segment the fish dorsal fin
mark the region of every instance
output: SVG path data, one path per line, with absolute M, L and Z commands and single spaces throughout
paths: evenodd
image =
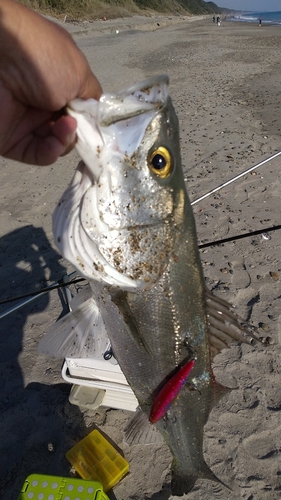
M 162 444 L 163 440 L 162 436 L 158 430 L 149 420 L 145 413 L 144 413 L 139 406 L 129 421 L 124 431 L 124 442 L 129 445 L 144 444 Z
M 88 357 L 99 357 L 107 349 L 109 341 L 107 335 L 106 329 L 99 310 L 94 299 L 90 298 L 81 304 L 75 310 L 58 320 L 42 339 L 39 344 L 39 351 L 51 356 L 62 358 L 67 357 L 85 358 Z
M 248 324 L 241 318 L 231 310 L 232 308 L 230 304 L 226 301 L 213 295 L 210 291 L 206 290 L 205 292 L 207 309 L 207 318 L 209 334 L 210 350 L 212 360 L 221 350 L 228 347 L 235 342 L 242 342 L 252 345 L 260 340 L 255 334 L 256 328 Z

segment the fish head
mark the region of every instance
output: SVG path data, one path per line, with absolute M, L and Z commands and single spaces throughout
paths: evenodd
M 156 283 L 168 265 L 177 228 L 183 221 L 185 191 L 180 156 L 178 122 L 168 91 L 168 76 L 161 76 L 152 78 L 122 90 L 115 94 L 103 94 L 99 102 L 92 100 L 84 101 L 76 99 L 69 104 L 68 113 L 77 119 L 77 149 L 85 165 L 79 169 L 72 183 L 72 195 L 69 190 L 62 198 L 66 204 L 70 194 L 73 198 L 63 218 L 55 211 L 54 218 L 55 236 L 63 255 L 71 261 L 79 271 L 89 279 L 95 279 L 131 291 L 147 289 Z

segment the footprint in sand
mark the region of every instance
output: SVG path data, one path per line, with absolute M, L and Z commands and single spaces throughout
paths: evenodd
M 257 459 L 264 459 L 272 457 L 277 455 L 281 450 L 281 442 L 280 438 L 281 434 L 281 425 L 277 428 L 272 430 L 267 430 L 251 436 L 247 437 L 242 443 L 245 450 L 249 455 Z
M 251 283 L 251 278 L 246 266 L 244 260 L 236 260 L 238 261 L 234 261 L 231 263 L 232 273 L 232 285 L 233 285 L 238 289 L 244 289 L 249 287 Z

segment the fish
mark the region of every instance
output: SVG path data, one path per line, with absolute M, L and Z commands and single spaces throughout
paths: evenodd
M 173 458 L 171 469 L 171 490 L 173 495 L 180 496 L 190 492 L 199 477 L 225 484 L 210 470 L 203 457 L 203 438 L 204 428 L 212 408 L 229 389 L 217 383 L 212 371 L 212 362 L 215 355 L 235 342 L 253 343 L 255 337 L 252 330 L 232 310 L 229 304 L 206 289 L 198 247 L 195 222 L 184 179 L 180 151 L 178 120 L 168 90 L 169 79 L 167 75 L 160 75 L 132 85 L 118 92 L 103 94 L 100 101 L 75 99 L 68 104 L 68 113 L 77 119 L 77 150 L 82 159 L 69 186 L 61 198 L 53 214 L 53 231 L 56 244 L 61 253 L 90 284 L 91 296 L 74 310 L 56 323 L 40 342 L 39 349 L 49 355 L 66 356 L 84 355 L 91 357 L 97 348 L 92 341 L 93 332 L 103 330 L 108 337 L 113 353 L 138 401 L 139 407 L 126 431 L 127 443 L 141 442 L 141 436 L 149 436 L 149 429 L 157 429 L 170 448 Z M 181 366 L 190 367 L 182 385 L 177 378 Z M 156 416 L 154 425 L 148 420 L 156 406 L 160 409 L 161 417 Z

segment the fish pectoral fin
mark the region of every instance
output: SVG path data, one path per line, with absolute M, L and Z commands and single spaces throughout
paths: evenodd
M 231 310 L 231 305 L 226 301 L 213 295 L 210 291 L 206 290 L 207 319 L 208 325 L 211 358 L 213 359 L 221 350 L 228 347 L 235 342 L 242 342 L 252 345 L 261 341 L 256 335 L 257 328 L 248 324 L 241 318 Z
M 57 321 L 41 340 L 38 347 L 39 351 L 45 354 L 59 358 L 68 357 L 84 358 L 87 357 L 96 357 L 106 350 L 109 341 L 107 335 L 106 329 L 99 310 L 94 298 L 90 298 L 78 306 L 76 310 L 69 313 Z
M 124 442 L 129 445 L 144 444 L 163 444 L 163 437 L 155 426 L 151 424 L 148 418 L 145 414 L 139 406 L 130 419 L 124 431 Z
M 135 320 L 132 313 L 129 305 L 126 299 L 126 292 L 120 290 L 116 291 L 118 292 L 111 293 L 111 298 L 115 305 L 118 307 L 120 315 L 122 316 L 124 323 L 128 326 L 127 331 L 130 336 L 135 343 L 138 349 L 144 349 L 148 354 L 153 355 L 153 353 L 147 344 L 141 336 L 139 330 L 136 325 Z

